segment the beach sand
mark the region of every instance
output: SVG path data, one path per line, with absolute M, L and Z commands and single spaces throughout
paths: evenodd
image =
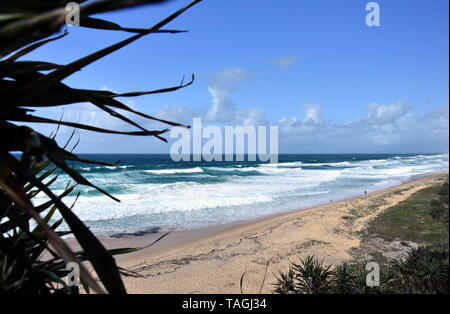
M 227 294 L 240 293 L 240 279 L 244 272 L 243 287 L 244 293 L 258 293 L 264 277 L 266 265 L 270 260 L 262 292 L 268 293 L 272 292 L 275 279 L 274 274 L 286 270 L 290 261 L 297 261 L 301 257 L 313 254 L 329 263 L 338 263 L 354 260 L 350 252 L 361 244 L 360 234 L 369 221 L 388 208 L 404 200 L 417 191 L 442 180 L 449 172 L 447 171 L 408 181 L 401 185 L 360 196 L 316 207 L 278 215 L 250 222 L 198 230 L 174 232 L 150 248 L 134 253 L 118 257 L 118 265 L 138 273 L 146 278 L 123 277 L 128 293 L 216 293 Z M 109 247 L 137 246 L 150 242 L 161 234 L 146 236 L 102 240 Z

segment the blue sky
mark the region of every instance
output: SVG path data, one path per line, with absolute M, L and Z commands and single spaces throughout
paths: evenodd
M 204 0 L 166 27 L 186 30 L 190 33 L 149 35 L 88 67 L 66 80 L 71 86 L 83 88 L 108 89 L 118 92 L 155 89 L 179 84 L 183 76 L 197 75 L 195 83 L 188 88 L 169 94 L 143 96 L 123 101 L 142 111 L 180 122 L 191 123 L 193 117 L 202 117 L 206 123 L 221 125 L 227 124 L 279 125 L 281 153 L 303 153 L 448 152 L 448 52 L 448 0 L 380 0 L 381 27 L 368 27 L 365 23 L 367 0 Z M 131 35 L 122 32 L 91 30 L 70 26 L 69 35 L 34 52 L 25 58 L 49 61 L 65 64 Z M 171 146 L 152 138 L 94 135 L 88 132 L 80 132 L 81 140 L 77 152 L 118 153 L 167 153 Z M 176 0 L 167 4 L 143 7 L 99 16 L 129 27 L 149 27 L 188 2 Z M 86 104 L 70 105 L 64 111 L 65 119 L 106 127 L 129 130 L 128 126 Z M 61 109 L 46 109 L 35 114 L 60 118 Z M 165 126 L 137 119 L 148 127 L 161 128 Z M 37 125 L 38 130 L 48 134 L 52 128 Z M 62 142 L 67 134 L 67 129 L 59 136 Z

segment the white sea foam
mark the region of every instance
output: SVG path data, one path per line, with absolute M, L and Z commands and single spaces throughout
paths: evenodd
M 296 162 L 287 162 L 277 163 L 271 164 L 273 163 L 265 164 L 261 164 L 260 167 L 299 167 L 304 164 L 300 161 Z
M 353 164 L 353 163 L 345 161 L 346 162 L 342 162 L 326 163 L 305 163 L 302 165 L 307 166 L 314 166 L 321 167 L 325 166 L 334 167 L 343 167 L 352 166 Z
M 163 169 L 149 170 L 145 170 L 143 171 L 147 173 L 158 174 L 168 174 L 187 173 L 202 173 L 203 171 L 203 169 L 199 167 L 195 167 L 197 168 L 179 169 Z
M 121 169 L 133 168 L 135 166 L 133 165 L 122 165 L 118 166 L 104 166 L 86 167 L 80 167 L 81 170 L 88 171 L 102 169 L 114 170 Z
M 448 168 L 448 154 L 404 157 L 400 156 L 377 160 L 356 160 L 325 163 L 283 162 L 276 165 L 266 164 L 251 166 L 204 167 L 138 170 L 107 172 L 101 175 L 93 173 L 86 174 L 92 182 L 102 187 L 110 187 L 119 184 L 123 191 L 116 196 L 122 201 L 117 203 L 104 196 L 95 193 L 88 197 L 80 197 L 73 210 L 93 228 L 94 232 L 105 232 L 109 230 L 137 230 L 156 225 L 166 228 L 181 228 L 253 218 L 263 215 L 324 203 L 330 200 L 352 196 L 394 185 L 416 175 L 421 175 L 442 169 Z M 185 181 L 169 181 L 159 182 L 153 178 L 159 178 L 141 174 L 168 175 L 160 177 L 177 180 L 177 175 Z M 213 183 L 208 183 L 198 180 L 202 177 L 209 178 L 219 177 L 223 179 Z M 46 200 L 40 193 L 36 200 L 36 204 Z M 75 199 L 72 195 L 64 200 L 69 204 Z M 152 179 L 146 183 L 139 182 L 139 178 L 148 179 Z M 243 176 L 237 176 L 235 172 L 241 172 Z M 61 184 L 59 192 L 65 187 Z M 83 188 L 87 192 L 92 188 Z M 189 181 L 190 177 L 198 179 Z

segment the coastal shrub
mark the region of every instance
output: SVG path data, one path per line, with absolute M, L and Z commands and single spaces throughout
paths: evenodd
M 307 256 L 304 260 L 300 260 L 300 264 L 292 263 L 291 267 L 294 273 L 294 286 L 296 291 L 302 291 L 307 294 L 321 294 L 329 292 L 331 288 L 331 278 L 332 274 L 331 269 L 330 271 L 331 266 L 326 266 L 323 261 L 320 261 L 313 256 Z
M 76 262 L 80 267 L 80 279 L 86 291 L 92 290 L 98 293 L 126 293 L 119 271 L 112 254 L 122 253 L 128 250 L 106 250 L 102 244 L 62 200 L 63 196 L 52 193 L 51 184 L 56 176 L 45 183 L 50 168 L 68 174 L 73 183 L 92 187 L 115 200 L 119 200 L 93 184 L 70 166 L 66 161 L 111 165 L 117 164 L 81 159 L 65 146 L 60 146 L 52 136 L 44 135 L 20 123 L 43 123 L 57 127 L 64 126 L 105 134 L 118 134 L 136 136 L 152 136 L 160 140 L 166 141 L 162 136 L 168 129 L 148 130 L 133 120 L 121 114 L 118 110 L 170 126 L 189 127 L 174 122 L 163 120 L 133 109 L 118 100 L 118 98 L 176 91 L 193 83 L 194 78 L 175 86 L 155 90 L 121 93 L 99 90 L 77 89 L 61 82 L 76 72 L 119 49 L 149 34 L 162 33 L 179 33 L 184 31 L 163 28 L 170 22 L 201 0 L 196 0 L 147 29 L 129 28 L 91 16 L 98 14 L 140 5 L 161 3 L 167 0 L 79 0 L 79 27 L 131 33 L 130 37 L 65 65 L 58 64 L 48 61 L 22 60 L 27 54 L 44 45 L 68 35 L 67 31 L 61 32 L 65 26 L 68 13 L 65 0 L 26 1 L 2 0 L 0 4 L 1 17 L 0 22 L 0 227 L 0 291 L 6 293 L 55 293 L 78 292 L 65 286 L 61 279 L 67 274 L 63 269 L 68 262 Z M 102 110 L 116 119 L 120 119 L 137 129 L 129 132 L 107 129 L 70 121 L 49 119 L 35 114 L 35 110 L 44 107 L 55 107 L 86 102 Z M 68 233 L 72 234 L 82 248 L 82 252 L 73 252 L 61 237 Z M 45 205 L 34 205 L 32 199 L 40 191 L 50 199 Z M 94 278 L 80 262 L 84 260 L 90 261 L 98 281 Z M 63 219 L 51 224 L 50 219 L 56 211 Z M 69 227 L 65 233 L 56 230 L 62 221 Z M 50 260 L 43 261 L 39 258 L 44 251 L 50 254 Z M 37 227 L 31 230 L 31 220 Z M 12 152 L 20 152 L 18 156 Z
M 437 199 L 433 199 L 431 202 L 431 209 L 430 214 L 433 219 L 433 220 L 445 223 L 449 223 L 449 187 L 448 181 L 446 181 L 441 187 L 438 193 L 439 197 Z
M 38 225 L 32 228 L 32 217 L 25 212 L 15 203 L 10 200 L 2 190 L 0 190 L 0 208 L 6 208 L 3 217 L 9 217 L 0 223 L 0 294 L 14 293 L 19 294 L 53 294 L 79 293 L 79 287 L 74 285 L 69 286 L 64 279 L 69 273 L 71 269 L 66 269 L 66 263 L 60 257 L 49 245 L 49 241 L 42 227 Z M 37 213 L 44 214 L 43 221 L 48 224 L 51 230 L 60 237 L 74 234 L 68 230 L 59 231 L 59 228 L 63 222 L 62 218 L 57 219 L 54 217 L 58 207 L 52 199 L 34 207 Z M 49 160 L 39 165 L 33 160 L 30 172 L 42 181 L 46 180 L 45 185 L 50 189 L 58 180 L 60 174 L 55 174 L 57 167 L 52 166 Z M 41 190 L 32 182 L 22 187 L 30 204 Z M 61 193 L 57 196 L 59 200 L 63 200 L 66 196 L 73 194 L 77 185 L 69 182 Z M 112 255 L 130 253 L 141 248 L 120 248 L 107 251 Z M 86 261 L 86 254 L 82 252 L 73 252 L 74 256 L 80 261 Z M 120 273 L 127 276 L 134 276 L 127 270 L 119 268 Z M 80 195 L 79 191 L 70 207 L 74 206 Z M 89 285 L 84 285 L 85 290 L 89 292 Z
M 448 241 L 425 247 L 421 246 L 410 250 L 404 258 L 395 259 L 390 262 L 380 265 L 380 286 L 371 287 L 366 284 L 366 267 L 365 263 L 345 264 L 335 266 L 329 265 L 327 266 L 313 256 L 307 256 L 298 263 L 291 263 L 289 270 L 285 273 L 280 273 L 276 278 L 274 293 L 281 294 L 392 294 L 397 293 L 448 294 L 449 290 L 448 278 L 449 258 Z
M 278 276 L 276 276 L 277 283 L 275 284 L 275 288 L 274 292 L 278 294 L 292 294 L 296 292 L 294 280 L 296 280 L 294 279 L 295 274 L 291 266 L 291 268 L 285 273 L 281 272 L 279 272 Z
M 31 217 L 7 197 L 4 192 L 0 189 L 0 208 L 6 209 L 4 216 L 10 218 L 0 223 L 0 294 L 13 293 L 37 293 L 41 294 L 60 293 L 78 293 L 78 286 L 68 287 L 62 279 L 68 274 L 65 263 L 60 260 L 57 255 L 49 246 L 49 242 L 40 226 L 31 228 Z M 43 219 L 55 234 L 61 236 L 71 234 L 67 231 L 56 231 L 64 220 L 52 218 L 56 211 L 55 201 L 50 200 L 35 207 L 37 213 L 46 213 Z M 57 175 L 47 181 L 55 172 L 57 168 L 49 166 L 51 162 L 47 161 L 38 167 L 35 162 L 29 171 L 42 180 L 46 180 L 46 186 L 51 187 L 57 180 Z M 22 187 L 30 203 L 41 190 L 33 184 Z M 66 196 L 72 193 L 76 185 L 68 184 L 58 198 L 62 200 Z M 45 261 L 42 257 L 45 251 L 49 256 Z
M 429 246 L 430 247 L 423 247 L 413 248 L 404 259 L 397 259 L 392 262 L 392 266 L 394 271 L 397 275 L 395 279 L 394 284 L 397 288 L 402 290 L 407 293 L 448 293 L 448 247 L 446 249 Z

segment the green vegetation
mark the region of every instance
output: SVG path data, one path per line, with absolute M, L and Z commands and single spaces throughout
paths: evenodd
M 79 292 L 76 286 L 68 287 L 62 279 L 69 272 L 65 270 L 66 265 L 59 259 L 54 251 L 48 248 L 48 241 L 40 226 L 30 229 L 30 218 L 18 209 L 16 204 L 6 198 L 4 193 L 0 193 L 0 205 L 4 208 L 8 208 L 8 215 L 10 219 L 0 224 L 0 258 L 0 293 L 37 293 L 42 294 L 72 292 Z M 49 177 L 57 170 L 54 166 L 46 170 L 50 162 L 46 162 L 42 165 L 32 167 L 31 172 L 37 175 L 42 181 Z M 56 210 L 56 204 L 51 200 L 35 208 L 37 212 L 47 212 L 43 220 L 49 224 Z M 31 201 L 40 190 L 34 185 L 30 184 L 24 188 L 27 197 Z M 55 230 L 64 222 L 60 219 L 50 225 L 51 231 L 60 236 L 70 233 Z M 58 198 L 62 199 L 73 191 L 76 185 L 68 185 L 65 190 Z M 40 256 L 46 251 L 50 253 L 50 257 L 45 262 Z M 57 180 L 56 176 L 45 184 L 50 186 Z
M 387 241 L 401 240 L 406 241 L 411 241 L 422 244 L 430 244 L 448 238 L 448 179 L 447 182 L 441 185 L 436 185 L 420 190 L 407 199 L 394 206 L 387 209 L 370 222 L 366 232 L 369 236 L 377 236 L 382 238 Z M 432 217 L 437 210 L 440 213 L 446 212 L 447 221 L 444 214 L 439 214 L 439 220 Z
M 430 214 L 433 219 L 434 220 L 439 222 L 446 223 L 448 229 L 449 217 L 449 184 L 447 180 L 438 192 L 438 198 L 433 200 L 431 203 L 431 209 Z
M 51 190 L 51 185 L 58 176 L 48 177 L 55 172 L 64 172 L 71 177 L 73 183 L 93 187 L 117 201 L 115 197 L 93 184 L 68 165 L 67 161 L 72 161 L 111 165 L 117 164 L 82 159 L 72 153 L 73 149 L 58 145 L 54 137 L 41 134 L 29 127 L 21 126 L 16 123 L 43 123 L 58 126 L 66 126 L 76 128 L 99 133 L 118 134 L 137 136 L 152 136 L 160 140 L 166 141 L 162 136 L 168 129 L 148 130 L 131 119 L 120 114 L 117 110 L 172 126 L 189 127 L 161 119 L 134 110 L 118 100 L 122 97 L 131 97 L 149 94 L 172 92 L 192 84 L 194 77 L 188 82 L 172 87 L 154 90 L 123 93 L 73 88 L 61 82 L 76 72 L 104 57 L 147 35 L 157 33 L 179 33 L 184 31 L 163 28 L 170 22 L 201 0 L 196 0 L 147 29 L 127 28 L 112 22 L 92 17 L 92 15 L 140 5 L 160 3 L 167 0 L 115 0 L 77 1 L 80 5 L 79 15 L 80 26 L 95 29 L 133 33 L 129 38 L 65 65 L 44 61 L 27 61 L 21 60 L 30 52 L 48 43 L 67 36 L 67 31 L 51 38 L 64 27 L 68 13 L 65 0 L 1 0 L 0 6 L 0 211 L 0 293 L 75 293 L 79 290 L 66 287 L 61 279 L 66 275 L 65 266 L 67 262 L 76 262 L 80 267 L 80 279 L 86 291 L 93 290 L 98 293 L 126 293 L 119 270 L 112 255 L 135 249 L 106 250 L 102 244 L 61 199 L 75 188 L 69 185 L 63 195 L 56 196 Z M 130 132 L 106 129 L 69 121 L 48 119 L 35 114 L 34 110 L 44 107 L 57 107 L 86 102 L 133 126 L 137 130 Z M 67 234 L 73 235 L 82 248 L 83 252 L 73 252 L 60 237 Z M 35 206 L 31 200 L 40 191 L 50 198 L 47 203 Z M 89 260 L 99 281 L 95 279 L 80 261 Z M 51 224 L 50 219 L 56 211 L 63 219 Z M 70 230 L 60 232 L 56 230 L 63 220 Z M 43 252 L 50 254 L 50 260 L 42 261 Z M 12 152 L 21 152 L 19 161 Z M 33 230 L 31 222 L 37 225 Z
M 313 256 L 308 256 L 297 263 L 291 263 L 289 271 L 278 274 L 274 292 L 281 294 L 367 294 L 374 293 L 378 294 L 399 293 L 449 294 L 449 280 L 448 203 L 448 177 L 445 183 L 436 185 L 420 190 L 402 202 L 389 208 L 373 220 L 369 224 L 363 235 L 363 242 L 367 245 L 370 239 L 379 237 L 386 241 L 400 240 L 400 245 L 409 248 L 404 256 L 390 260 L 380 252 L 376 251 L 368 252 L 372 259 L 380 264 L 380 286 L 370 287 L 366 284 L 366 264 L 357 262 L 350 264 L 334 265 L 326 265 Z M 411 248 L 406 240 L 421 244 L 416 248 Z M 352 218 L 348 216 L 342 216 L 346 220 Z
M 70 270 L 66 269 L 66 264 L 54 250 L 49 247 L 49 240 L 41 225 L 31 228 L 31 216 L 21 210 L 18 204 L 7 198 L 5 193 L 0 189 L 0 208 L 7 208 L 5 215 L 8 219 L 0 223 L 0 294 L 14 293 L 25 294 L 50 294 L 79 293 L 79 288 L 75 286 L 68 286 L 63 278 L 67 276 Z M 57 210 L 57 204 L 51 199 L 35 207 L 36 214 L 44 214 L 42 220 L 46 223 L 54 234 L 60 237 L 74 233 L 70 231 L 58 231 L 63 222 L 63 218 L 55 219 L 54 216 Z M 57 167 L 52 166 L 49 160 L 39 165 L 34 164 L 29 171 L 33 174 L 49 188 L 58 180 L 59 174 L 55 174 Z M 24 195 L 30 202 L 42 190 L 32 183 L 23 186 Z M 69 182 L 63 192 L 56 197 L 61 201 L 75 190 L 76 185 Z M 120 248 L 106 251 L 112 255 L 119 255 L 139 250 L 142 248 Z M 88 260 L 85 252 L 73 252 L 74 256 L 80 261 Z M 125 269 L 119 268 L 121 274 L 127 276 L 136 276 L 136 274 Z M 85 291 L 89 292 L 89 285 L 83 282 Z M 75 202 L 70 205 L 71 209 L 80 195 L 78 193 Z M 48 255 L 43 258 L 44 253 Z
M 366 264 L 344 264 L 333 267 L 327 265 L 313 256 L 309 256 L 297 263 L 291 263 L 290 269 L 285 273 L 279 273 L 274 292 L 280 294 L 377 294 L 410 293 L 439 294 L 448 293 L 449 289 L 448 282 L 449 260 L 448 242 L 440 245 L 421 247 L 411 250 L 404 259 L 396 259 L 380 266 L 380 281 L 379 286 L 369 287 L 366 282 L 367 271 Z

